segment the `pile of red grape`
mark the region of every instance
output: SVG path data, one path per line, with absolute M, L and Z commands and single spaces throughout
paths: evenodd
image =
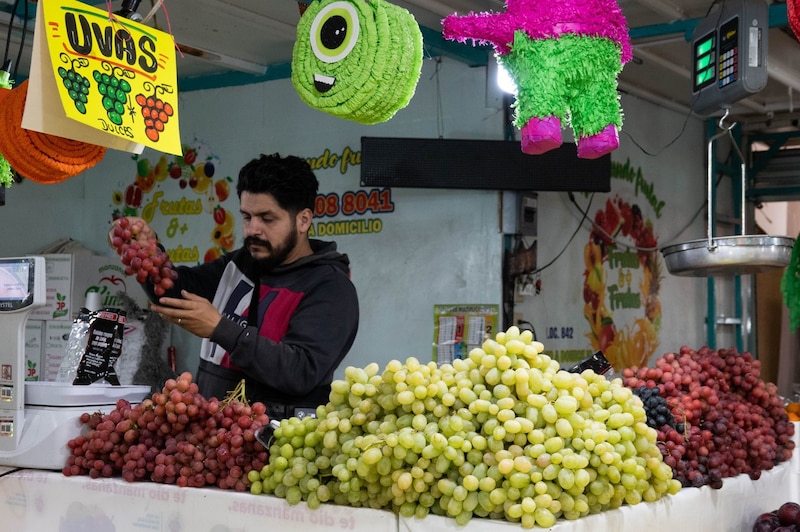
M 623 384 L 633 389 L 643 386 L 657 389 L 669 406 L 675 423 L 658 426 L 658 445 L 666 463 L 672 467 L 675 477 L 685 486 L 721 488 L 723 479 L 745 473 L 757 480 L 763 471 L 791 458 L 794 445 L 793 437 L 794 427 L 789 420 L 776 386 L 760 379 L 760 362 L 749 353 L 739 353 L 734 349 L 713 350 L 705 346 L 697 351 L 683 346 L 679 353 L 668 353 L 656 360 L 654 367 L 631 367 L 623 370 Z
M 89 427 L 87 432 L 67 442 L 70 452 L 63 474 L 67 476 L 88 475 L 93 478 L 119 476 L 129 482 L 146 480 L 185 487 L 215 486 L 244 492 L 249 489 L 248 472 L 261 469 L 268 462 L 268 452 L 256 438 L 256 432 L 269 421 L 264 404 L 256 402 L 250 405 L 238 395 L 221 400 L 203 398 L 188 372 L 175 379 L 168 380 L 162 391 L 134 406 L 122 398 L 109 413 L 82 414 L 80 421 Z
M 173 287 L 177 274 L 169 257 L 159 246 L 156 239 L 146 237 L 142 232 L 145 226 L 143 220 L 122 217 L 115 223 L 111 240 L 112 245 L 120 256 L 125 269 L 126 275 L 135 275 L 138 282 L 143 283 L 149 280 L 153 285 L 155 295 L 160 296 Z

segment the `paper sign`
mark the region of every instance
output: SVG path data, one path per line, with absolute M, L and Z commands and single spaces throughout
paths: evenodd
M 145 145 L 164 153 L 182 154 L 178 124 L 177 89 L 174 40 L 171 35 L 118 16 L 109 16 L 109 12 L 70 0 L 46 0 L 39 2 L 34 46 L 44 41 L 45 48 L 41 50 L 42 98 L 49 98 L 48 85 L 55 86 L 65 116 L 108 136 L 116 137 L 128 143 Z M 116 149 L 114 143 L 93 141 Z M 35 79 L 32 67 L 30 84 Z M 141 149 L 123 149 L 140 153 Z M 79 139 L 60 133 L 64 137 Z
M 481 346 L 487 337 L 494 338 L 498 319 L 499 305 L 493 304 L 445 304 L 443 305 L 434 305 L 434 329 L 433 360 L 440 365 L 453 362 L 453 360 L 466 358 L 472 349 Z
M 138 154 L 143 151 L 144 145 L 112 135 L 67 117 L 62 106 L 56 82 L 49 57 L 45 35 L 43 14 L 41 7 L 36 14 L 36 22 L 32 48 L 30 75 L 28 82 L 25 107 L 21 126 L 26 129 L 52 135 Z

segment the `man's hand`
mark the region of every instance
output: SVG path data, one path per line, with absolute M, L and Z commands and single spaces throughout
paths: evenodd
M 184 299 L 164 297 L 159 299 L 159 304 L 152 304 L 151 309 L 159 314 L 167 320 L 202 338 L 209 338 L 215 328 L 222 318 L 218 310 L 206 299 L 184 290 L 180 293 Z

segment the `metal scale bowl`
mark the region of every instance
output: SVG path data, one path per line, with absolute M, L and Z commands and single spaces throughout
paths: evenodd
M 786 236 L 745 235 L 746 219 L 746 200 L 745 196 L 746 176 L 745 160 L 731 133 L 734 123 L 726 127 L 723 123 L 729 112 L 727 108 L 719 123 L 721 131 L 709 139 L 707 146 L 708 167 L 707 172 L 707 189 L 709 208 L 707 238 L 671 245 L 661 249 L 668 270 L 672 275 L 702 277 L 716 277 L 752 274 L 775 268 L 787 267 L 791 259 L 794 239 Z M 712 167 L 713 143 L 722 136 L 729 136 L 741 162 L 741 224 L 742 236 L 713 237 L 713 229 L 714 197 Z

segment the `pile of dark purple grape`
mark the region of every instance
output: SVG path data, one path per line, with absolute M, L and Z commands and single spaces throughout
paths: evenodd
M 800 504 L 793 502 L 786 502 L 777 509 L 770 512 L 761 514 L 756 520 L 753 526 L 753 532 L 791 532 L 800 531 Z

